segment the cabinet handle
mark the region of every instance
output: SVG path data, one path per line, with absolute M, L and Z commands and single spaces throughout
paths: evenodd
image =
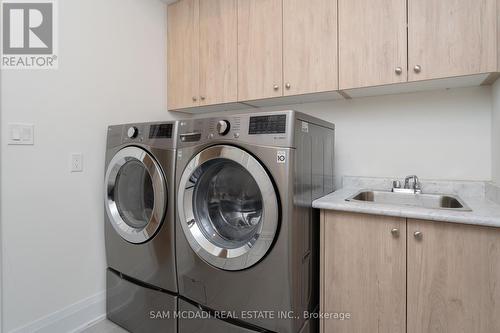
M 192 99 L 193 102 L 196 102 L 197 101 L 197 97 L 195 96 L 193 96 Z
M 417 232 L 414 232 L 414 238 L 417 240 L 422 240 L 423 237 L 423 233 L 419 231 L 415 231 Z
M 414 72 L 418 74 L 419 73 L 420 73 L 422 69 L 420 65 L 416 65 L 414 68 Z
M 285 87 L 287 88 L 285 89 L 290 89 L 291 88 L 291 84 L 290 83 L 286 83 Z
M 395 72 L 397 75 L 401 75 L 403 71 L 401 67 L 397 67 L 395 70 Z
M 200 96 L 200 98 L 203 102 L 206 98 L 205 96 Z
M 276 83 L 273 87 L 273 88 L 275 91 L 279 90 L 279 87 Z
M 394 227 L 391 231 L 391 235 L 392 233 L 393 237 L 398 238 L 400 234 L 400 233 L 399 229 L 395 228 Z

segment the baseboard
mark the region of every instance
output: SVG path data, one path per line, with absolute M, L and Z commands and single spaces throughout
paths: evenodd
M 75 303 L 69 306 L 32 322 L 26 325 L 8 332 L 10 333 L 65 333 L 72 332 L 76 333 L 81 331 L 93 323 L 103 319 L 106 315 L 106 294 L 105 291 L 97 294 Z

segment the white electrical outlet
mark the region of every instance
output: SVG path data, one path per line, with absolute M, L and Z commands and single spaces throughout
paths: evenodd
M 71 156 L 71 172 L 83 172 L 83 154 L 81 153 L 72 153 Z

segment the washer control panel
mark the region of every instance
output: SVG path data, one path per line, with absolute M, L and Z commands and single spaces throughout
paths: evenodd
M 179 143 L 183 146 L 189 146 L 198 143 L 225 142 L 237 142 L 262 145 L 286 147 L 291 147 L 293 144 L 293 130 L 294 122 L 293 111 L 272 111 L 259 113 L 229 115 L 218 117 L 189 119 L 181 121 L 179 127 Z

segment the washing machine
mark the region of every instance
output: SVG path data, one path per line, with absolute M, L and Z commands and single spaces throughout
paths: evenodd
M 200 328 L 195 332 L 277 332 L 282 333 L 315 332 L 316 321 L 307 319 L 317 310 L 319 302 L 319 214 L 311 208 L 313 200 L 334 190 L 334 125 L 295 111 L 279 111 L 186 120 L 180 123 L 177 157 L 176 187 L 177 191 L 177 268 L 180 297 L 211 315 L 204 327 L 202 318 L 195 323 Z M 188 319 L 180 318 L 179 333 L 191 333 Z
M 177 309 L 177 282 L 175 258 L 175 174 L 177 122 L 162 122 L 112 126 L 108 127 L 105 173 L 104 197 L 105 201 L 105 242 L 107 262 L 107 315 L 109 319 L 133 333 L 177 332 L 177 322 L 173 315 Z

